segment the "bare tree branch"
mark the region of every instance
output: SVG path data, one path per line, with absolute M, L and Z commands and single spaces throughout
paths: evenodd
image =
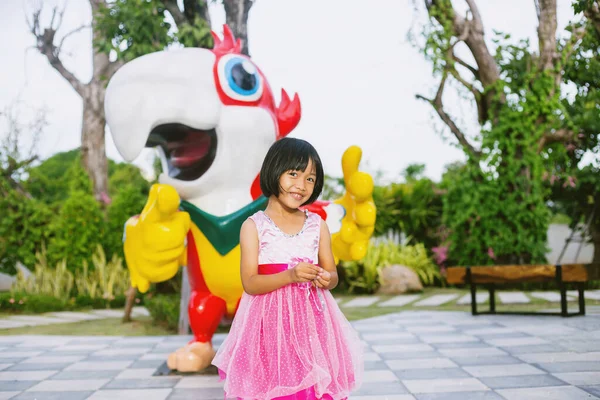
M 66 34 L 61 40 L 57 48 L 57 54 L 61 54 L 62 47 L 66 39 L 72 35 L 81 31 L 85 29 L 91 28 L 91 25 L 83 25 Z
M 476 30 L 481 31 L 481 34 L 483 34 L 483 24 L 482 19 L 477 6 L 474 0 L 466 0 L 470 10 L 473 17 L 474 27 Z
M 468 141 L 466 137 L 452 119 L 446 112 L 443 105 L 442 97 L 448 75 L 447 70 L 443 75 L 441 82 L 434 99 L 429 99 L 421 95 L 416 95 L 417 99 L 425 100 L 432 105 L 440 117 L 449 128 L 462 146 L 464 150 L 476 159 L 480 158 L 481 152 L 475 149 Z
M 477 68 L 470 66 L 461 60 L 456 60 L 462 65 L 468 68 L 480 82 L 483 88 L 486 89 L 481 101 L 481 115 L 480 119 L 496 118 L 496 115 L 490 115 L 490 111 L 493 111 L 492 106 L 496 101 L 501 104 L 506 101 L 505 94 L 489 88 L 495 85 L 500 79 L 500 70 L 485 41 L 483 23 L 479 10 L 476 4 L 475 0 L 466 0 L 469 7 L 469 13 L 467 17 L 463 17 L 456 13 L 450 2 L 444 2 L 443 4 L 438 0 L 425 0 L 427 8 L 433 17 L 438 19 L 439 24 L 444 22 L 433 12 L 432 7 L 439 7 L 438 11 L 445 12 L 445 17 L 453 21 L 451 34 L 464 41 L 476 62 Z M 453 54 L 451 58 L 456 58 Z
M 460 58 L 453 53 L 452 56 L 453 60 L 459 64 L 471 71 L 476 79 L 479 79 L 479 72 L 477 69 L 470 65 Z
M 53 13 L 51 25 L 42 30 L 40 22 L 40 17 L 42 9 L 41 7 L 33 12 L 32 21 L 30 25 L 31 32 L 36 38 L 36 47 L 40 53 L 46 57 L 53 68 L 62 75 L 64 79 L 68 81 L 76 92 L 83 97 L 85 90 L 85 85 L 71 72 L 65 67 L 60 59 L 60 47 L 55 46 L 54 42 L 56 31 L 60 28 L 62 21 L 62 17 L 64 10 L 59 13 L 59 19 L 55 28 L 53 25 L 57 12 L 57 8 L 53 8 Z M 71 34 L 70 32 L 67 36 Z
M 107 71 L 107 75 L 108 79 L 110 79 L 118 69 L 122 67 L 125 63 L 124 59 L 119 59 L 110 63 Z

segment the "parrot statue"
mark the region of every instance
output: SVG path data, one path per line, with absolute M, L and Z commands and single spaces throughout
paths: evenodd
M 215 32 L 213 49 L 189 48 L 156 52 L 139 57 L 127 63 L 114 74 L 107 87 L 105 98 L 106 120 L 118 151 L 127 162 L 133 161 L 145 147 L 156 148 L 163 169 L 157 184 L 152 186 L 147 202 L 140 214 L 132 217 L 125 223 L 124 252 L 132 286 L 142 293 L 149 291 L 150 284 L 171 279 L 183 266 L 187 271 L 191 292 L 187 312 L 194 338 L 186 345 L 168 356 L 168 367 L 181 372 L 199 371 L 209 366 L 215 354 L 211 340 L 223 317 L 233 317 L 243 291 L 240 274 L 239 230 L 242 224 L 249 216 L 266 207 L 267 199 L 261 193 L 258 174 L 264 157 L 272 143 L 290 133 L 300 121 L 301 105 L 297 93 L 291 100 L 284 89 L 277 107 L 267 79 L 255 63 L 241 52 L 241 43 L 225 24 L 222 40 Z M 341 158 L 346 190 L 342 198 L 333 202 L 319 201 L 307 207 L 325 220 L 332 234 L 332 245 L 336 260 L 357 260 L 364 257 L 375 223 L 375 208 L 372 197 L 373 181 L 370 175 L 357 169 L 362 155 L 360 147 L 350 146 Z

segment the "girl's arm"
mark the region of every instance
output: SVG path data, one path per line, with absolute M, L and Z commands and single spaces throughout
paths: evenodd
M 338 283 L 338 276 L 331 245 L 331 235 L 327 226 L 326 222 L 322 220 L 321 222 L 320 235 L 319 250 L 318 255 L 320 267 L 324 269 L 324 271 L 317 279 L 316 283 L 318 287 L 330 290 L 336 287 Z
M 245 292 L 251 295 L 258 295 L 268 293 L 294 282 L 301 282 L 312 281 L 319 271 L 317 267 L 303 262 L 294 268 L 276 274 L 262 275 L 258 275 L 258 260 L 259 242 L 257 229 L 255 223 L 249 219 L 242 224 L 240 235 L 241 263 L 241 274 L 242 284 Z

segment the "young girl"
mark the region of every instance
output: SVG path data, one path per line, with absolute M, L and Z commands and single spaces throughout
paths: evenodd
M 317 200 L 322 189 L 324 179 L 321 161 L 315 149 L 305 140 L 285 138 L 276 142 L 267 153 L 260 172 L 260 184 L 263 194 L 269 198 L 265 211 L 259 211 L 243 223 L 240 234 L 242 283 L 245 290 L 228 336 L 219 349 L 213 361 L 225 383 L 225 397 L 249 400 L 310 400 L 315 399 L 338 400 L 347 398 L 352 390 L 360 386 L 363 372 L 362 347 L 360 340 L 338 307 L 329 290 L 337 286 L 338 280 L 327 226 L 319 215 L 298 209 Z

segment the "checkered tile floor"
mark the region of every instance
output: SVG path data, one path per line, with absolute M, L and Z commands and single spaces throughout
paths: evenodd
M 564 319 L 556 317 L 506 316 L 474 316 L 459 312 L 408 311 L 360 321 L 354 324 L 364 340 L 366 353 L 365 378 L 363 386 L 353 394 L 352 399 L 375 400 L 486 399 L 527 400 L 531 399 L 558 400 L 600 399 L 600 316 L 594 315 Z M 104 337 L 9 336 L 0 338 L 0 399 L 127 400 L 223 399 L 222 386 L 215 375 L 179 376 L 155 376 L 156 372 L 166 359 L 167 354 L 186 342 L 189 337 Z M 221 343 L 225 335 L 216 335 L 215 344 Z

